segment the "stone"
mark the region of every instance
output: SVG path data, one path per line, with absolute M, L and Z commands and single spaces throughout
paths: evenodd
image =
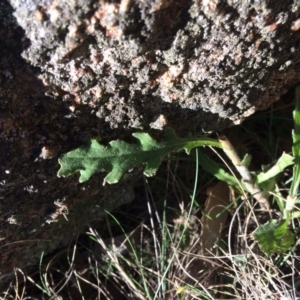
M 133 131 L 141 130 L 156 134 L 167 126 L 174 128 L 179 135 L 186 135 L 189 131 L 197 135 L 219 130 L 240 123 L 256 111 L 265 109 L 300 81 L 299 63 L 300 59 L 299 44 L 300 4 L 296 1 L 232 1 L 210 0 L 199 1 L 185 0 L 122 0 L 118 1 L 74 0 L 70 1 L 56 0 L 2 0 L 0 4 L 0 182 L 0 278 L 7 278 L 14 267 L 22 267 L 37 262 L 42 252 L 47 253 L 60 246 L 64 245 L 91 220 L 103 217 L 106 210 L 111 210 L 134 199 L 133 186 L 142 173 L 140 167 L 125 175 L 121 182 L 114 186 L 102 186 L 103 174 L 99 174 L 84 184 L 79 184 L 77 175 L 67 178 L 57 178 L 56 174 L 59 167 L 57 157 L 77 147 L 93 136 L 106 143 L 114 139 L 127 139 Z

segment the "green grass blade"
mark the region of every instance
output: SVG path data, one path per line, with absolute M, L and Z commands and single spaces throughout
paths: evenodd
M 237 178 L 233 176 L 228 173 L 218 165 L 215 161 L 211 160 L 208 156 L 199 150 L 198 150 L 200 155 L 199 156 L 199 160 L 198 158 L 199 163 L 203 169 L 213 175 L 218 179 L 225 182 L 230 185 L 239 188 L 241 185 L 245 191 L 246 187 Z
M 156 300 L 158 296 L 159 291 L 171 267 L 174 262 L 174 261 L 176 254 L 188 228 L 188 222 L 185 222 L 184 227 L 179 238 L 177 246 L 174 250 L 174 252 L 169 260 L 169 263 L 165 271 L 162 276 L 161 281 L 159 285 L 156 290 L 153 300 Z M 199 167 L 198 169 L 199 161 L 199 157 L 198 150 L 197 147 L 195 151 L 196 153 L 196 166 L 195 179 L 193 192 L 190 206 L 187 217 L 188 221 L 191 217 L 193 208 L 195 204 L 195 202 L 199 177 Z
M 39 288 L 46 294 L 49 296 L 51 296 L 51 295 L 44 280 L 42 273 L 42 263 L 44 256 L 45 252 L 43 251 L 41 254 L 40 260 L 39 263 L 39 268 L 40 278 L 42 286 L 38 285 L 36 286 Z
M 167 219 L 166 212 L 167 214 L 167 204 L 165 199 L 164 202 L 163 218 L 162 227 L 162 236 L 163 238 L 161 252 L 161 273 L 164 273 L 165 269 L 166 271 L 167 253 L 167 244 L 166 242 L 168 238 Z M 162 292 L 165 293 L 167 289 L 167 282 L 165 279 L 162 284 Z
M 145 276 L 143 267 L 139 262 L 139 258 L 135 248 L 130 238 L 120 223 L 113 214 L 106 210 L 105 211 L 116 223 L 121 229 L 126 238 L 126 240 L 128 243 L 134 256 L 137 268 L 138 268 L 142 277 L 143 287 L 148 299 L 151 299 L 150 292 L 147 284 L 148 284 Z M 140 286 L 136 280 L 135 283 L 138 286 Z
M 290 190 L 290 195 L 295 196 L 297 195 L 298 189 L 300 182 L 300 87 L 297 87 L 295 93 L 295 109 L 293 113 L 294 123 L 294 129 L 292 133 L 293 141 L 292 151 L 293 155 L 295 158 L 295 165 L 293 171 L 293 179 L 292 184 Z

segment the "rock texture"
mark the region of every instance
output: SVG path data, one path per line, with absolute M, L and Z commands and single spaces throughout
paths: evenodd
M 139 129 L 150 131 L 170 126 L 180 133 L 218 130 L 239 123 L 257 110 L 266 108 L 290 88 L 300 81 L 299 63 L 300 21 L 300 5 L 298 1 L 166 0 L 120 0 L 116 1 L 94 0 L 1 0 L 0 5 L 0 147 L 1 155 L 0 180 L 0 277 L 15 267 L 22 267 L 36 260 L 43 251 L 51 251 L 74 233 L 74 228 L 80 229 L 88 220 L 103 215 L 103 208 L 111 209 L 133 198 L 132 186 L 137 177 L 138 171 L 126 175 L 117 187 L 102 187 L 102 174 L 85 184 L 78 184 L 76 178 L 62 179 L 56 177 L 58 156 L 80 145 L 92 136 L 107 141 L 117 138 L 127 138 L 132 131 Z

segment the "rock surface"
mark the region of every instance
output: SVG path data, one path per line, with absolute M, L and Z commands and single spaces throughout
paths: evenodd
M 56 178 L 56 173 L 59 167 L 57 161 L 59 155 L 79 146 L 91 137 L 97 137 L 106 142 L 116 138 L 125 138 L 138 128 L 151 132 L 169 125 L 182 135 L 191 130 L 197 133 L 217 130 L 239 123 L 257 110 L 266 108 L 300 80 L 299 64 L 300 60 L 300 4 L 296 1 L 231 1 L 205 0 L 201 1 L 181 0 L 121 0 L 117 1 L 93 0 L 11 0 L 7 2 L 3 0 L 0 4 L 0 148 L 1 155 L 0 174 L 0 277 L 11 271 L 13 267 L 23 267 L 37 260 L 42 251 L 49 252 L 68 240 L 90 220 L 103 215 L 103 208 L 110 210 L 133 199 L 132 187 L 140 170 L 125 175 L 121 183 L 116 186 L 102 186 L 103 175 L 95 176 L 88 183 L 78 184 L 76 175 L 69 179 Z

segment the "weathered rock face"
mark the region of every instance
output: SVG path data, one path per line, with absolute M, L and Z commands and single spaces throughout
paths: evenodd
M 125 0 L 114 1 L 84 0 L 26 0 L 9 0 L 0 2 L 0 148 L 1 154 L 0 181 L 0 273 L 6 273 L 16 266 L 23 266 L 37 259 L 42 251 L 50 251 L 74 232 L 74 228 L 80 229 L 88 221 L 103 214 L 103 208 L 111 209 L 133 198 L 131 187 L 136 178 L 135 174 L 127 174 L 117 187 L 101 187 L 102 175 L 96 176 L 86 184 L 78 184 L 76 178 L 60 179 L 55 176 L 58 168 L 57 156 L 78 146 L 92 136 L 100 137 L 104 141 L 128 136 L 136 127 L 147 131 L 171 125 L 177 132 L 218 130 L 240 122 L 255 111 L 266 108 L 300 80 L 299 64 L 300 58 L 300 4 L 296 1 L 233 1 L 149 0 L 145 1 Z M 67 214 L 68 222 L 62 215 Z
M 53 96 L 61 96 L 74 110 L 82 105 L 87 105 L 93 114 L 109 123 L 112 128 L 137 127 L 146 127 L 161 114 L 173 125 L 174 119 L 187 120 L 186 129 L 190 129 L 193 117 L 194 128 L 219 129 L 222 120 L 228 125 L 232 122 L 237 123 L 258 109 L 264 108 L 280 97 L 283 88 L 294 84 L 300 80 L 296 66 L 299 55 L 299 31 L 300 23 L 298 2 L 266 1 L 243 2 L 227 1 L 154 0 L 142 1 L 125 0 L 119 1 L 87 1 L 83 0 L 67 1 L 28 1 L 10 0 L 16 11 L 17 21 L 24 29 L 32 44 L 23 55 L 32 65 L 40 67 L 42 71 L 41 78 Z
M 103 177 L 95 177 L 86 184 L 79 184 L 76 176 L 71 179 L 60 179 L 56 175 L 58 169 L 57 156 L 85 142 L 91 135 L 99 135 L 104 136 L 103 131 L 108 136 L 116 137 L 106 124 L 88 111 L 82 110 L 81 116 L 72 118 L 68 108 L 60 98 L 53 98 L 45 96 L 46 91 L 44 85 L 36 76 L 37 70 L 30 67 L 21 56 L 22 49 L 28 45 L 28 41 L 25 37 L 24 32 L 17 24 L 12 14 L 13 10 L 7 3 L 1 2 L 0 7 L 0 155 L 0 285 L 14 267 L 23 267 L 28 264 L 35 263 L 43 251 L 48 252 L 59 246 L 67 243 L 77 231 L 83 229 L 84 224 L 94 219 L 103 217 L 104 209 L 110 210 L 132 200 L 134 196 L 132 186 L 137 177 L 135 172 L 128 174 L 118 186 L 102 186 Z

